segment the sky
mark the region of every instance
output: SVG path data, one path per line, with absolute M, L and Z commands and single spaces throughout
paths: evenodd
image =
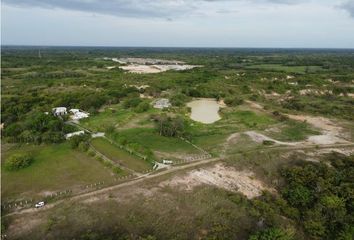
M 87 46 L 137 46 L 160 47 L 225 47 L 288 48 L 354 48 L 354 0 L 2 0 L 1 9 L 1 45 Z

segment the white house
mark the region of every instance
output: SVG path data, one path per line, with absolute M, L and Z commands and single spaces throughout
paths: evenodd
M 171 107 L 171 104 L 168 99 L 162 98 L 154 102 L 154 108 L 162 109 L 166 108 Z
M 55 108 L 54 109 L 53 107 L 52 112 L 54 116 L 59 116 L 66 115 L 67 113 L 67 108 L 65 107 L 57 107 Z
M 69 112 L 73 114 L 71 117 L 73 120 L 78 120 L 89 117 L 89 113 L 84 112 L 78 109 L 70 109 Z
M 69 139 L 74 136 L 82 135 L 86 132 L 82 131 L 76 131 L 78 132 L 74 132 L 66 134 L 65 137 L 67 139 Z

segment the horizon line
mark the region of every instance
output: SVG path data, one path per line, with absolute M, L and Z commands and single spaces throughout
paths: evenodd
M 235 47 L 226 47 L 206 46 L 201 47 L 193 46 L 140 46 L 134 46 L 120 45 L 122 46 L 116 45 L 62 45 L 42 45 L 20 44 L 1 44 L 0 47 L 55 47 L 76 47 L 99 48 L 167 48 L 190 49 L 278 49 L 301 50 L 354 50 L 354 46 L 353 48 L 349 47 Z

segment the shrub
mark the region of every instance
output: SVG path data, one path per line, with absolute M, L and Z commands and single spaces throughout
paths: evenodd
M 224 99 L 225 104 L 229 105 L 230 106 L 237 106 L 242 104 L 243 103 L 243 99 L 236 97 L 229 97 Z
M 268 140 L 263 140 L 263 145 L 268 145 L 266 146 L 273 145 L 276 143 L 274 141 Z
M 72 149 L 76 149 L 76 148 L 80 147 L 80 143 L 81 145 L 81 149 L 79 150 L 84 150 L 86 148 L 86 150 L 87 152 L 88 146 L 87 147 L 84 147 L 84 144 L 88 145 L 88 139 L 91 137 L 87 134 L 82 134 L 84 135 L 76 135 L 71 137 L 69 141 L 70 145 Z M 82 148 L 83 146 L 84 148 Z
M 27 167 L 31 165 L 33 161 L 33 157 L 31 155 L 27 154 L 15 154 L 11 156 L 10 156 L 8 160 L 5 163 L 5 169 L 9 170 L 10 171 L 16 171 Z
M 138 106 L 142 101 L 140 98 L 129 98 L 131 99 L 126 99 L 123 103 L 123 108 L 127 109 L 132 108 L 134 108 Z
M 249 238 L 249 240 L 290 240 L 294 239 L 292 234 L 279 228 L 274 228 L 274 227 L 272 228 L 268 228 L 264 230 L 256 232 L 256 233 L 251 235 Z
M 150 105 L 148 102 L 142 102 L 138 104 L 138 106 L 133 110 L 138 113 L 146 112 L 148 109 L 149 111 Z

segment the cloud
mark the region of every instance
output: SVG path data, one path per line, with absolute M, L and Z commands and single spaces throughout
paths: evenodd
M 341 8 L 349 12 L 352 17 L 354 17 L 354 0 L 349 0 L 351 1 L 348 1 L 341 5 Z
M 153 17 L 166 18 L 183 15 L 190 12 L 195 8 L 193 4 L 187 4 L 187 1 L 181 0 L 105 0 L 3 0 L 3 3 L 18 7 L 36 7 L 50 9 L 60 8 L 63 9 L 81 11 L 107 15 L 131 17 Z
M 173 18 L 186 16 L 194 12 L 200 8 L 201 3 L 210 4 L 210 3 L 223 2 L 233 3 L 240 2 L 248 2 L 256 4 L 266 3 L 279 4 L 296 4 L 304 1 L 301 0 L 192 0 L 116 0 L 3 0 L 3 3 L 18 7 L 37 7 L 49 9 L 53 9 L 57 8 L 87 12 L 100 14 L 126 17 L 147 18 L 158 18 L 173 19 Z

